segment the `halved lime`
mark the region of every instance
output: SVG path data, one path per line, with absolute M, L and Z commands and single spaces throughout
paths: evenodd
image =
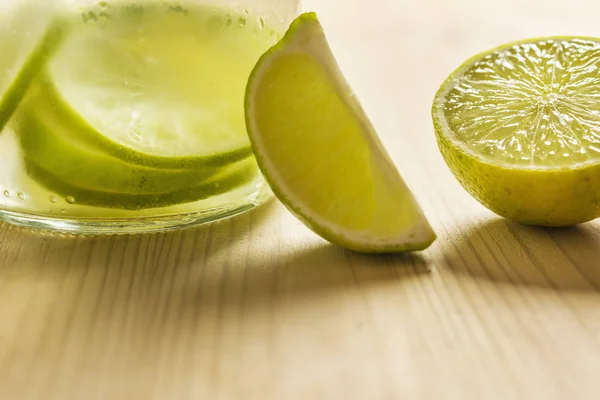
M 28 110 L 20 116 L 18 129 L 21 146 L 26 158 L 32 160 L 38 166 L 51 172 L 65 182 L 83 189 L 88 189 L 135 194 L 162 193 L 183 189 L 192 186 L 196 186 L 219 172 L 221 167 L 199 167 L 179 170 L 150 168 L 128 163 L 98 150 L 81 139 L 78 131 L 65 121 L 52 114 L 38 110 Z
M 85 141 L 122 160 L 145 166 L 167 168 L 188 168 L 205 165 L 224 165 L 247 157 L 252 153 L 245 129 L 242 103 L 247 77 L 255 62 L 273 40 L 266 31 L 255 30 L 248 21 L 243 27 L 238 24 L 238 16 L 204 6 L 176 10 L 160 2 L 145 4 L 114 4 L 100 13 L 83 10 L 83 22 L 78 23 L 49 65 L 49 79 L 36 107 L 53 113 L 79 131 Z
M 54 173 L 42 167 L 33 159 L 26 159 L 25 164 L 28 175 L 45 188 L 67 199 L 74 204 L 126 210 L 139 210 L 165 207 L 173 205 L 188 203 L 201 200 L 228 192 L 249 182 L 256 177 L 256 165 L 253 159 L 243 160 L 223 168 L 212 177 L 197 184 L 169 192 L 157 193 L 134 193 L 105 191 L 85 188 L 66 182 Z
M 299 16 L 282 40 L 261 58 L 250 77 L 246 93 L 246 122 L 252 145 L 260 167 L 278 198 L 309 227 L 326 239 L 338 245 L 360 252 L 396 252 L 424 249 L 434 241 L 435 235 L 406 185 L 380 142 L 374 129 L 343 76 L 331 52 L 319 21 L 313 12 Z
M 433 115 L 439 146 L 450 168 L 469 193 L 490 209 L 507 218 L 527 224 L 555 226 L 572 225 L 600 217 L 600 39 L 559 37 L 535 39 L 505 45 L 474 57 L 457 69 L 444 83 L 435 97 Z
M 48 61 L 60 46 L 70 27 L 70 22 L 58 15 L 56 10 L 49 4 L 45 3 L 35 4 L 31 1 L 25 0 L 18 5 L 16 10 L 10 10 L 0 17 L 0 36 L 4 38 L 0 43 L 0 132 L 4 129 L 25 96 L 30 85 L 40 71 L 44 70 Z

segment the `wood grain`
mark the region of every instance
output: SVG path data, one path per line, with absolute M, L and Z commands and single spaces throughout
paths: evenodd
M 551 34 L 597 34 L 600 5 L 593 0 L 556 1 L 396 0 L 306 1 L 306 9 L 317 9 L 338 59 L 390 151 L 438 233 L 440 239 L 424 253 L 400 256 L 363 257 L 331 246 L 312 234 L 275 202 L 245 216 L 193 230 L 126 237 L 80 237 L 52 235 L 0 224 L 0 399 L 24 399 L 144 399 L 598 399 L 600 394 L 600 224 L 596 222 L 567 229 L 544 229 L 521 226 L 496 217 L 469 197 L 450 175 L 436 149 L 429 113 L 432 96 L 445 76 L 471 54 L 514 39 Z

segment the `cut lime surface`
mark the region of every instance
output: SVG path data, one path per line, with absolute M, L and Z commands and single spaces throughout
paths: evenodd
M 314 13 L 300 15 L 282 40 L 261 58 L 250 77 L 246 93 L 246 122 L 252 145 L 260 167 L 278 198 L 309 227 L 332 243 L 360 252 L 396 252 L 424 249 L 432 243 L 435 236 L 419 207 L 380 142 L 372 126 L 339 69 L 328 45 L 322 27 Z
M 85 188 L 66 182 L 54 173 L 40 166 L 33 160 L 26 160 L 25 164 L 28 175 L 48 190 L 68 199 L 74 204 L 125 210 L 138 210 L 167 207 L 173 205 L 194 202 L 225 193 L 251 181 L 256 175 L 256 168 L 254 159 L 248 159 L 233 164 L 224 168 L 212 177 L 197 184 L 169 192 L 157 193 L 141 193 L 112 192 Z
M 218 173 L 221 167 L 201 167 L 179 170 L 150 168 L 124 162 L 97 149 L 81 139 L 78 132 L 64 120 L 50 114 L 37 111 L 37 113 L 31 112 L 23 113 L 19 122 L 19 127 L 21 147 L 26 157 L 45 170 L 50 171 L 66 183 L 85 189 L 100 190 L 111 192 L 137 194 L 164 193 L 199 185 L 203 181 Z
M 600 217 L 600 68 L 600 39 L 584 38 L 543 38 L 508 44 L 474 57 L 454 72 L 441 87 L 434 100 L 433 115 L 439 146 L 451 170 L 467 190 L 484 205 L 502 216 L 528 224 L 556 226 L 571 225 Z
M 125 161 L 147 166 L 169 168 L 187 168 L 202 165 L 224 165 L 247 157 L 252 153 L 245 130 L 242 104 L 247 77 L 257 59 L 274 40 L 266 30 L 255 29 L 254 23 L 239 16 L 201 6 L 187 9 L 169 7 L 161 1 L 145 4 L 115 4 L 99 13 L 88 10 L 83 12 L 83 20 L 76 25 L 49 65 L 47 86 L 38 106 L 54 113 L 81 132 L 82 138 L 100 149 Z

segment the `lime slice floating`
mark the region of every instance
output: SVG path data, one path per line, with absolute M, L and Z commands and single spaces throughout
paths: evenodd
M 439 145 L 449 167 L 469 193 L 494 212 L 513 220 L 528 224 L 554 226 L 572 225 L 600 217 L 600 68 L 600 39 L 580 38 L 544 38 L 512 43 L 476 56 L 457 69 L 444 83 L 435 97 L 433 108 L 433 117 Z
M 223 168 L 214 176 L 195 185 L 179 189 L 171 192 L 135 194 L 123 192 L 113 192 L 83 188 L 78 185 L 74 185 L 64 181 L 59 176 L 37 164 L 36 160 L 28 159 L 25 163 L 28 175 L 34 179 L 45 188 L 68 199 L 74 204 L 134 211 L 139 210 L 165 207 L 197 201 L 228 192 L 249 182 L 256 177 L 256 166 L 253 159 L 243 160 Z
M 70 34 L 60 41 L 44 36 L 30 57 L 36 62 L 25 63 L 38 67 L 27 82 L 31 94 L 18 112 L 18 133 L 28 174 L 44 187 L 67 198 L 75 198 L 75 204 L 133 210 L 163 207 L 200 200 L 227 192 L 256 178 L 257 168 L 245 130 L 242 103 L 247 75 L 270 38 L 239 26 L 233 30 L 227 29 L 227 14 L 203 8 L 192 12 L 158 2 L 142 6 L 125 3 L 108 7 L 102 2 L 97 6 L 84 9 L 80 15 L 69 14 Z M 41 52 L 44 56 L 43 63 L 35 55 Z M 234 106 L 236 95 L 240 106 Z
M 152 104 L 150 99 L 136 103 L 128 94 L 104 87 L 95 89 L 106 94 L 109 99 L 105 109 L 100 108 L 95 101 L 101 102 L 100 98 L 82 88 L 80 93 L 74 88 L 73 94 L 79 94 L 83 103 L 86 95 L 93 99 L 88 113 L 78 113 L 59 92 L 54 83 L 45 78 L 39 92 L 41 101 L 35 107 L 39 113 L 61 120 L 79 135 L 80 140 L 97 149 L 124 161 L 142 166 L 179 169 L 204 167 L 208 166 L 217 167 L 241 160 L 251 155 L 251 149 L 248 144 L 230 151 L 211 153 L 215 149 L 212 144 L 219 146 L 236 145 L 226 137 L 205 135 L 209 126 L 208 117 L 199 122 L 207 126 L 195 126 L 195 113 L 193 106 L 185 105 L 178 108 L 172 103 L 164 102 L 162 109 L 158 103 Z M 115 135 L 120 135 L 124 137 L 131 133 L 139 136 L 126 139 L 121 142 L 114 141 Z M 189 149 L 196 149 L 194 156 L 182 156 L 177 154 L 193 152 Z M 214 115 L 213 125 L 218 127 L 219 119 Z M 106 126 L 114 123 L 115 129 Z M 105 129 L 99 130 L 98 125 L 103 125 Z M 133 103 L 125 104 L 129 99 Z M 164 155 L 156 155 L 160 151 Z M 140 143 L 134 144 L 137 139 Z
M 225 29 L 226 19 L 219 20 L 222 29 L 215 29 L 215 12 L 210 9 L 172 12 L 163 3 L 140 6 L 115 4 L 101 14 L 83 13 L 85 22 L 78 23 L 49 65 L 49 81 L 38 107 L 53 111 L 57 117 L 65 120 L 83 135 L 82 139 L 110 154 L 125 161 L 151 167 L 172 168 L 190 168 L 206 165 L 221 166 L 251 156 L 251 149 L 245 129 L 242 104 L 248 73 L 272 39 L 266 34 L 232 27 Z
M 252 145 L 260 167 L 278 198 L 311 229 L 333 243 L 359 252 L 397 252 L 424 249 L 434 241 L 435 236 L 419 207 L 385 151 L 369 121 L 341 73 L 327 43 L 323 30 L 315 14 L 310 13 L 299 16 L 282 40 L 262 57 L 251 75 L 246 92 L 246 122 Z
M 27 158 L 33 160 L 39 167 L 51 172 L 65 182 L 81 188 L 134 194 L 163 193 L 177 190 L 196 185 L 218 173 L 221 168 L 211 167 L 200 167 L 182 170 L 149 168 L 125 162 L 98 150 L 81 139 L 78 131 L 73 131 L 71 126 L 50 113 L 28 110 L 20 116 L 19 127 L 21 146 Z
M 48 61 L 58 49 L 70 27 L 70 23 L 65 19 L 57 15 L 56 10 L 47 4 L 34 4 L 26 1 L 19 3 L 18 11 L 7 13 L 9 19 L 0 21 L 1 30 L 6 32 L 1 36 L 5 38 L 0 44 L 0 70 L 6 73 L 0 77 L 0 132 L 4 129 L 25 96 L 30 85 L 40 71 L 44 70 Z M 22 31 L 27 28 L 27 32 Z

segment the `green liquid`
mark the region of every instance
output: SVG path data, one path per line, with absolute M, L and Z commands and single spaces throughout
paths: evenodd
M 260 191 L 261 180 L 256 164 L 248 158 L 250 151 L 245 129 L 243 100 L 247 78 L 260 55 L 277 40 L 278 34 L 266 26 L 263 20 L 250 15 L 211 7 L 159 2 L 141 4 L 100 2 L 97 6 L 75 12 L 68 33 L 30 87 L 26 97 L 0 136 L 0 209 L 63 217 L 95 217 L 112 218 L 160 215 L 207 210 L 243 201 Z M 215 159 L 214 154 L 225 154 Z

